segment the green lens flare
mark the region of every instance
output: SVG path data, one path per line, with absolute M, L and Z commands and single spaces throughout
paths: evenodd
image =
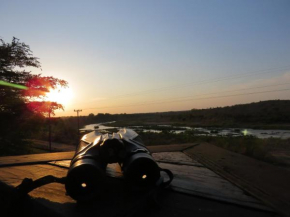
M 242 134 L 245 136 L 249 135 L 248 134 L 248 133 L 247 129 L 246 129 L 242 131 Z
M 0 85 L 5 86 L 11 87 L 14 88 L 21 89 L 25 90 L 29 88 L 23 85 L 20 85 L 7 82 L 0 80 Z

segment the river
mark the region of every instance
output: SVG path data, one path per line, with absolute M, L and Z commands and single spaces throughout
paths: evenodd
M 269 138 L 275 138 L 286 139 L 290 138 L 290 130 L 267 130 L 261 129 L 239 128 L 208 128 L 180 126 L 166 125 L 158 125 L 151 129 L 146 126 L 133 126 L 127 127 L 134 130 L 141 132 L 147 132 L 160 133 L 164 130 L 170 130 L 171 133 L 179 134 L 189 130 L 195 130 L 196 135 L 217 136 L 254 136 L 258 138 L 264 139 Z M 112 123 L 114 122 L 107 122 L 105 123 L 99 123 L 87 125 L 83 129 L 79 129 L 83 131 L 98 130 L 105 132 L 108 130 L 116 129 L 117 132 L 121 127 L 106 126 L 106 124 Z

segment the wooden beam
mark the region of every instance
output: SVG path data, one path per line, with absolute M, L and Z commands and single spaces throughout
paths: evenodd
M 279 212 L 283 216 L 290 216 L 290 170 L 276 166 L 239 154 L 227 150 L 207 143 L 203 143 L 198 146 L 183 151 L 188 155 L 216 173 L 238 186 L 244 190 L 262 201 L 266 204 L 269 205 Z
M 26 165 L 37 164 L 46 163 L 52 161 L 69 160 L 73 157 L 75 152 L 57 152 L 55 153 L 36 154 L 26 155 L 14 156 L 0 157 L 0 167 L 14 166 L 21 165 Z M 182 151 L 195 145 L 196 144 L 179 144 L 169 145 L 151 146 L 147 146 L 150 152 L 154 153 L 163 152 L 169 152 Z
M 245 194 L 244 191 L 238 188 L 222 178 L 207 168 L 193 165 L 180 165 L 168 163 L 159 163 L 159 167 L 171 170 L 174 174 L 175 178 L 171 184 L 171 188 L 174 192 L 178 192 L 200 197 L 212 199 L 219 201 L 257 209 L 265 211 L 271 211 L 271 209 L 267 208 L 259 201 L 250 196 Z M 40 164 L 21 166 L 6 167 L 0 168 L 0 182 L 2 182 L 9 186 L 13 186 L 14 187 L 20 184 L 24 178 L 30 178 L 34 180 L 47 175 L 53 175 L 57 177 L 62 177 L 66 176 L 70 161 L 66 160 L 67 161 L 58 161 L 50 164 Z M 65 189 L 63 185 L 57 183 L 53 183 L 36 189 L 29 194 L 35 198 L 42 198 L 53 203 L 50 203 L 47 207 L 54 207 L 54 203 L 61 204 L 75 203 L 76 202 L 66 195 Z M 120 167 L 118 164 L 109 164 L 106 170 L 108 178 L 108 182 L 112 182 L 112 186 L 118 191 L 117 184 L 121 189 L 125 188 L 120 179 L 123 179 L 123 175 Z M 163 159 L 169 162 L 173 160 L 179 159 L 184 162 L 191 162 L 192 160 L 182 153 L 178 152 L 164 153 L 158 153 L 154 154 L 156 158 Z M 60 165 L 61 167 L 55 166 Z M 167 176 L 162 173 L 165 177 Z
M 38 164 L 45 163 L 51 161 L 65 160 L 69 160 L 73 157 L 75 152 L 58 152 L 54 153 L 36 154 L 27 155 L 13 156 L 1 157 L 0 160 L 0 167 L 4 167 L 21 165 Z

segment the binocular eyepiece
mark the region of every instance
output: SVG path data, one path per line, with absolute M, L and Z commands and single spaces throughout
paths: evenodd
M 143 144 L 138 135 L 135 131 L 128 129 L 123 129 L 118 132 L 111 134 L 101 134 L 95 131 L 85 135 L 81 140 L 74 157 L 73 156 L 67 176 L 65 185 L 67 194 L 77 201 L 84 201 L 91 200 L 102 193 L 105 182 L 106 170 L 107 165 L 111 163 L 119 163 L 124 176 L 125 181 L 129 183 L 133 188 L 143 190 L 153 188 L 162 182 L 162 178 L 160 174 L 160 169 L 159 167 L 152 157 L 148 149 Z

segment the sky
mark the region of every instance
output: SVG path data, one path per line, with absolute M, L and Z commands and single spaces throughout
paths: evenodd
M 175 111 L 215 107 L 277 99 L 290 99 L 290 0 L 207 0 L 173 1 L 167 0 L 125 1 L 74 1 L 70 0 L 28 1 L 0 0 L 0 37 L 7 42 L 11 41 L 13 36 L 28 44 L 36 57 L 41 61 L 42 69 L 31 69 L 32 73 L 55 77 L 69 81 L 69 94 L 65 96 L 65 110 L 56 112 L 56 116 L 67 116 L 76 115 L 73 109 L 82 109 L 81 115 L 104 113 L 133 113 Z

